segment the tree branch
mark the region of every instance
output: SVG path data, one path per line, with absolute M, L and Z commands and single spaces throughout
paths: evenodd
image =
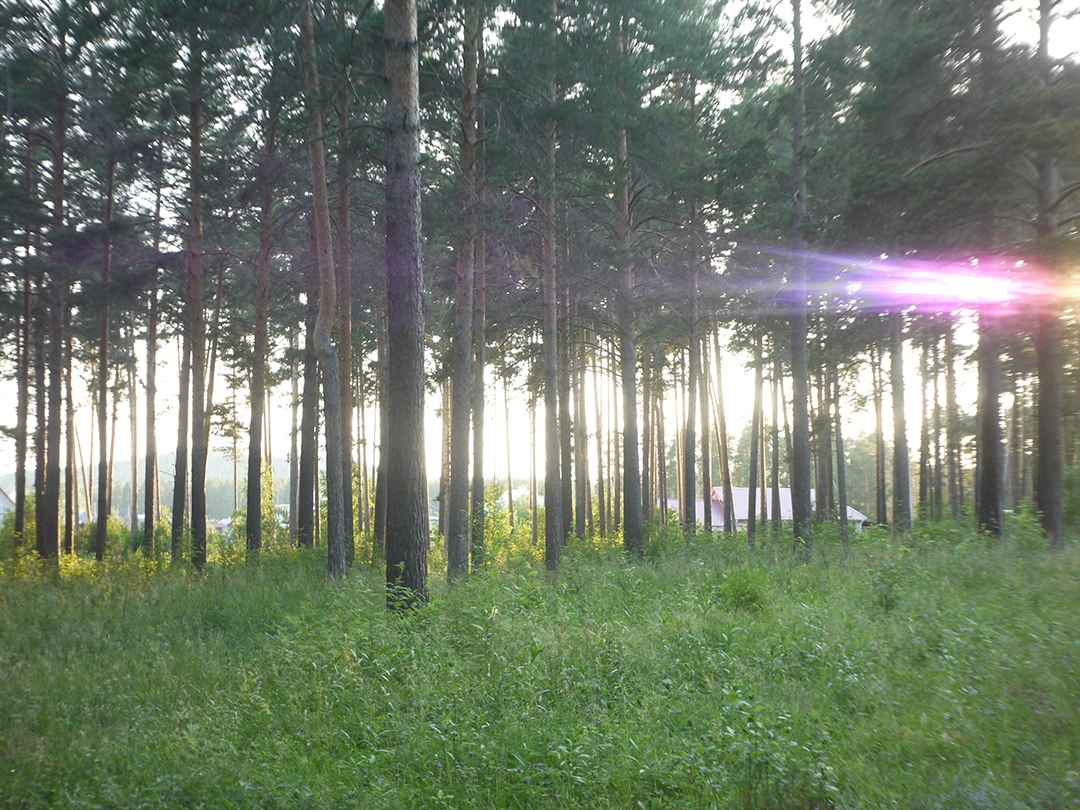
M 922 160 L 907 170 L 902 176 L 907 177 L 924 167 L 940 160 L 947 159 L 956 155 L 968 152 L 977 151 L 988 147 L 987 142 L 978 144 L 968 145 L 945 150 Z

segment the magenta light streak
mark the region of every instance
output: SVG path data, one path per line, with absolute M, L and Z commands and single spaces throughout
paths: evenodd
M 851 255 L 808 252 L 800 255 L 807 266 L 808 294 L 837 296 L 848 301 L 849 306 L 874 309 L 913 308 L 920 311 L 941 312 L 965 308 L 996 311 L 1002 314 L 1030 308 L 1048 300 L 1071 298 L 1078 292 L 1076 281 L 1070 276 L 1052 276 L 1045 269 L 1020 258 L 994 255 L 928 259 L 910 256 L 855 257 Z M 779 297 L 795 296 L 795 291 L 786 285 Z M 789 260 L 798 259 L 797 254 L 786 254 Z

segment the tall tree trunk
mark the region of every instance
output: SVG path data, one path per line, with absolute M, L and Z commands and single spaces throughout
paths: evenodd
M 603 414 L 601 405 L 600 348 L 599 336 L 594 333 L 595 347 L 593 370 L 594 405 L 596 421 L 596 443 L 595 448 L 597 463 L 596 495 L 598 530 L 601 537 L 606 537 L 608 531 L 605 480 Z
M 929 336 L 925 333 L 922 338 L 920 373 L 920 428 L 918 514 L 921 520 L 930 518 L 931 489 L 930 485 L 931 469 L 930 442 L 930 407 L 929 396 L 931 365 Z
M 591 532 L 591 516 L 588 506 L 589 483 L 588 478 L 587 439 L 587 428 L 584 402 L 585 334 L 583 329 L 577 333 L 572 385 L 574 392 L 574 420 L 573 427 L 574 439 L 575 499 L 575 534 L 581 539 Z
M 451 366 L 455 395 L 451 400 L 450 498 L 447 528 L 447 575 L 450 582 L 467 576 L 469 568 L 469 498 L 471 483 L 469 475 L 471 410 L 473 383 L 473 363 L 474 277 L 476 238 L 475 218 L 477 211 L 476 191 L 477 113 L 477 72 L 479 33 L 479 12 L 477 0 L 467 0 L 464 7 L 462 97 L 460 116 L 459 166 L 466 212 L 455 265 L 454 325 Z
M 619 129 L 616 134 L 616 241 L 623 267 L 618 290 L 619 312 L 620 354 L 623 395 L 623 526 L 624 546 L 631 555 L 641 558 L 645 551 L 642 514 L 642 489 L 640 472 L 637 403 L 637 375 L 636 328 L 633 302 L 634 288 L 634 268 L 631 255 L 630 188 L 631 182 L 626 129 Z M 620 53 L 624 46 L 620 41 Z
M 558 355 L 556 254 L 555 233 L 556 128 L 554 115 L 545 122 L 543 139 L 545 182 L 541 229 L 542 310 L 545 428 L 545 484 L 544 491 L 545 527 L 545 564 L 550 571 L 558 568 L 564 541 L 562 507 L 558 407 Z M 559 98 L 554 61 L 558 27 L 558 0 L 547 0 L 549 61 L 545 83 L 545 102 L 553 109 Z
M 709 384 L 710 376 L 708 372 L 709 361 L 707 333 L 699 328 L 698 336 L 701 358 L 701 367 L 699 373 L 699 399 L 701 434 L 701 454 L 702 474 L 701 489 L 703 500 L 704 529 L 709 533 L 713 531 L 712 514 L 712 459 L 709 426 L 710 419 L 709 408 Z
M 782 373 L 780 356 L 774 339 L 773 346 L 772 404 L 772 420 L 771 431 L 772 453 L 771 480 L 771 532 L 773 540 L 778 540 L 781 526 L 780 464 L 779 417 L 779 387 Z
M 644 438 L 642 445 L 642 481 L 643 503 L 643 520 L 651 521 L 655 519 L 656 495 L 656 459 L 654 442 L 655 428 L 652 418 L 653 406 L 653 367 L 651 346 L 647 343 L 642 346 L 642 434 Z
M 175 456 L 170 549 L 173 562 L 179 561 L 185 526 L 185 515 L 187 496 L 188 463 L 190 383 L 191 366 L 190 364 L 191 350 L 189 330 L 186 323 L 182 330 L 181 349 L 180 378 L 178 398 L 178 419 L 177 442 Z
M 479 32 L 484 26 L 479 19 L 476 24 L 477 57 L 476 108 L 476 184 L 474 200 L 478 207 L 474 217 L 478 231 L 475 243 L 473 277 L 474 284 L 473 305 L 473 340 L 474 344 L 472 405 L 473 409 L 473 471 L 471 501 L 471 564 L 474 570 L 481 570 L 485 561 L 485 500 L 484 451 L 486 336 L 486 287 L 487 245 L 484 224 L 483 198 L 485 178 L 484 143 L 486 135 L 482 91 L 478 77 L 483 68 L 483 39 Z M 507 489 L 509 524 L 511 531 L 514 527 L 512 481 L 508 451 L 507 468 Z
M 307 257 L 305 331 L 303 359 L 303 386 L 300 437 L 300 453 L 298 473 L 297 510 L 297 542 L 300 547 L 314 548 L 317 522 L 315 513 L 317 493 L 316 465 L 318 452 L 317 417 L 318 403 L 318 378 L 319 374 L 315 346 L 315 325 L 318 302 L 318 278 L 314 244 Z
M 140 540 L 138 513 L 138 465 L 137 442 L 138 437 L 137 388 L 137 363 L 135 359 L 136 340 L 134 311 L 130 311 L 129 316 L 130 350 L 129 360 L 127 364 L 128 384 L 130 443 L 130 464 L 131 478 L 129 512 L 130 543 L 132 552 L 137 552 Z
M 895 312 L 890 315 L 890 381 L 892 393 L 893 421 L 894 428 L 893 455 L 893 526 L 895 531 L 903 531 L 911 527 L 910 468 L 906 425 L 903 368 L 903 328 L 904 316 L 902 312 Z
M 571 416 L 572 364 L 569 287 L 565 280 L 561 280 L 559 286 L 558 355 L 559 440 L 561 512 L 563 520 L 562 538 L 564 542 L 571 532 L 574 515 L 574 500 L 572 451 L 574 426 Z
M 723 395 L 722 374 L 722 358 L 718 331 L 714 331 L 714 349 L 716 369 L 716 406 L 718 426 L 718 436 L 720 463 L 720 471 L 723 495 L 724 517 L 724 533 L 731 534 L 734 530 L 734 506 L 730 476 L 729 444 L 726 419 L 726 413 Z
M 71 307 L 65 307 L 65 349 L 64 353 L 65 403 L 65 447 L 66 451 L 64 484 L 65 514 L 62 547 L 63 554 L 75 554 L 74 537 L 79 515 L 77 483 L 75 429 L 75 414 L 73 384 L 73 348 Z
M 189 136 L 189 223 L 188 240 L 189 304 L 188 320 L 191 337 L 191 391 L 192 395 L 191 432 L 191 514 L 192 564 L 198 569 L 205 565 L 207 552 L 205 475 L 208 438 L 206 427 L 206 354 L 205 343 L 202 166 L 203 111 L 202 86 L 203 54 L 196 35 L 192 35 L 191 46 Z
M 699 375 L 701 352 L 698 334 L 698 266 L 696 250 L 690 258 L 688 338 L 689 338 L 687 400 L 685 418 L 683 468 L 685 500 L 684 511 L 682 518 L 684 534 L 696 533 L 697 524 L 696 509 L 696 495 L 697 491 L 696 468 L 697 433 L 696 434 Z M 691 209 L 691 222 L 696 221 L 696 209 Z
M 315 347 L 322 373 L 324 423 L 326 434 L 327 527 L 328 577 L 340 580 L 346 573 L 346 513 L 347 505 L 343 475 L 351 454 L 344 446 L 343 399 L 348 400 L 348 385 L 342 390 L 340 365 L 337 347 L 333 341 L 332 332 L 338 321 L 338 292 L 333 253 L 321 106 L 319 102 L 319 77 L 316 56 L 310 0 L 306 1 L 301 11 L 301 29 L 305 82 L 310 116 L 308 145 L 316 241 L 316 260 L 319 277 L 319 305 L 315 327 Z
M 943 488 L 942 439 L 942 410 L 940 398 L 941 359 L 940 355 L 941 333 L 937 330 L 934 335 L 933 354 L 933 480 L 932 493 L 932 518 L 936 521 L 941 521 L 943 514 Z
M 884 435 L 883 418 L 884 411 L 883 402 L 883 390 L 884 386 L 881 348 L 874 344 L 871 349 L 872 355 L 871 359 L 873 382 L 873 394 L 875 417 L 875 494 L 876 522 L 880 525 L 886 525 L 888 521 L 888 507 L 886 487 L 886 444 Z
M 375 319 L 378 375 L 377 376 L 379 413 L 379 444 L 378 464 L 375 474 L 375 495 L 373 525 L 373 559 L 385 559 L 386 549 L 386 517 L 387 457 L 386 450 L 389 441 L 388 394 L 387 372 L 388 366 L 387 355 L 386 312 L 378 309 Z
M 290 329 L 289 340 L 291 360 L 290 367 L 291 389 L 291 420 L 289 468 L 289 542 L 291 546 L 299 545 L 298 515 L 299 511 L 299 445 L 298 412 L 300 404 L 299 389 L 299 380 L 300 374 L 297 356 L 298 351 L 296 329 Z
M 838 514 L 840 530 L 841 551 L 846 554 L 849 536 L 848 511 L 848 499 L 846 469 L 847 464 L 844 449 L 840 400 L 840 392 L 839 373 L 832 373 L 832 394 L 835 417 L 834 421 L 836 454 L 837 484 L 839 500 L 839 510 Z
M 26 262 L 23 273 L 21 296 L 21 316 L 19 324 L 19 359 L 17 377 L 17 423 L 15 439 L 16 446 L 14 537 L 17 547 L 25 543 L 26 518 L 26 472 L 28 451 L 31 374 L 31 355 L 34 331 L 32 323 L 33 301 L 30 263 Z M 37 195 L 36 159 L 33 139 L 27 139 L 27 199 L 33 204 Z M 38 248 L 39 234 L 32 217 L 28 217 L 25 234 L 24 252 L 28 256 Z
M 150 557 L 155 553 L 155 529 L 158 517 L 156 497 L 158 477 L 156 418 L 156 397 L 157 393 L 156 376 L 158 329 L 159 266 L 158 262 L 161 234 L 162 173 L 155 168 L 155 200 L 153 234 L 153 244 L 154 262 L 152 263 L 147 306 L 147 365 L 145 389 L 146 395 L 144 486 L 144 529 L 142 545 L 143 554 Z
M 997 319 L 983 311 L 979 319 L 979 365 L 978 378 L 979 462 L 978 521 L 980 528 L 999 539 L 1004 537 L 1004 468 L 1002 452 L 1000 416 L 1001 366 Z
M 758 469 L 759 459 L 759 450 L 762 414 L 762 390 L 763 386 L 762 355 L 762 343 L 759 335 L 755 345 L 754 354 L 755 373 L 754 378 L 754 394 L 752 418 L 749 470 L 747 538 L 748 544 L 751 549 L 755 548 L 756 534 Z
M 106 192 L 104 225 L 105 233 L 100 277 L 104 292 L 99 319 L 98 348 L 98 373 L 97 384 L 99 453 L 98 466 L 98 497 L 95 551 L 97 561 L 103 561 L 106 554 L 108 517 L 110 513 L 109 502 L 109 483 L 110 455 L 107 450 L 108 444 L 108 427 L 107 422 L 108 402 L 109 352 L 109 300 L 108 287 L 110 283 L 112 256 L 112 240 L 110 231 L 112 226 L 115 189 L 115 161 L 110 157 L 106 171 Z
M 352 450 L 354 443 L 352 424 L 353 403 L 352 310 L 352 247 L 350 182 L 352 178 L 352 148 L 350 144 L 350 70 L 346 62 L 339 78 L 337 97 L 338 141 L 337 183 L 338 189 L 338 245 L 336 282 L 338 287 L 338 312 L 337 333 L 339 372 L 341 443 L 342 537 L 345 565 L 351 567 L 356 555 Z M 338 7 L 338 29 L 343 34 L 349 34 L 347 15 L 349 4 L 346 0 L 340 0 Z
M 1038 311 L 1034 340 L 1038 373 L 1037 404 L 1037 459 L 1035 500 L 1051 550 L 1060 550 L 1064 545 L 1064 518 L 1062 406 L 1063 376 L 1061 301 L 1058 296 L 1046 296 Z M 1038 211 L 1036 225 L 1038 242 L 1049 252 L 1058 230 L 1056 218 L 1060 182 L 1055 157 L 1049 152 L 1040 152 L 1036 157 Z M 1036 57 L 1036 63 L 1042 86 L 1046 88 L 1052 86 L 1054 65 L 1049 52 L 1049 36 L 1059 0 L 1039 0 L 1039 42 Z
M 386 573 L 389 602 L 395 604 L 426 601 L 428 526 L 424 445 L 424 325 L 422 261 L 420 241 L 419 103 L 417 21 L 416 0 L 389 0 L 384 4 L 387 82 L 386 250 L 388 307 L 387 432 Z
M 263 155 L 265 168 L 260 204 L 259 243 L 254 270 L 255 313 L 253 343 L 252 370 L 250 382 L 250 415 L 248 439 L 245 535 L 248 552 L 257 556 L 263 544 L 262 521 L 262 434 L 266 396 L 266 374 L 268 338 L 270 265 L 273 245 L 273 187 L 269 170 L 276 156 L 279 104 L 272 88 L 268 100 Z M 275 67 L 272 63 L 270 81 L 272 87 L 276 74 Z
M 797 553 L 804 559 L 809 559 L 812 549 L 811 501 L 810 497 L 811 461 L 809 426 L 809 378 L 807 349 L 806 276 L 805 251 L 806 191 L 806 169 L 804 161 L 806 118 L 805 87 L 802 58 L 801 0 L 793 0 L 793 77 L 795 106 L 792 143 L 793 155 L 793 204 L 792 231 L 795 260 L 793 287 L 796 299 L 791 320 L 792 339 L 793 445 L 791 482 L 793 529 Z

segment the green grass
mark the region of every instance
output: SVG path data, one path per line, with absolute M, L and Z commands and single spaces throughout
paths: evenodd
M 1080 806 L 1080 552 L 1049 555 L 1025 529 L 1018 539 L 992 548 L 960 527 L 921 527 L 900 544 L 872 534 L 856 539 L 844 559 L 831 538 L 821 537 L 811 566 L 791 561 L 789 538 L 749 554 L 741 541 L 682 541 L 675 531 L 654 532 L 646 561 L 636 565 L 602 544 L 577 543 L 554 579 L 509 543 L 501 552 L 509 562 L 450 591 L 433 576 L 433 604 L 406 616 L 388 616 L 378 575 L 359 569 L 340 585 L 325 583 L 325 559 L 292 551 L 266 556 L 256 565 L 219 561 L 202 575 L 136 560 L 110 564 L 66 563 L 62 574 L 8 564 L 0 582 L 0 806 L 20 808 L 345 808 L 366 807 L 813 808 L 1063 808 Z

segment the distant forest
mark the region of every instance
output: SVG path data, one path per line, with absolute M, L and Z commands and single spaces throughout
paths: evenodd
M 485 450 L 493 389 L 521 391 L 530 413 L 528 509 L 553 570 L 569 535 L 619 535 L 629 555 L 641 555 L 648 525 L 670 519 L 696 531 L 695 500 L 725 502 L 722 531 L 734 531 L 730 487 L 750 486 L 747 541 L 788 522 L 797 554 L 812 555 L 814 526 L 845 518 L 857 482 L 870 518 L 902 532 L 915 520 L 948 520 L 973 510 L 985 531 L 1001 533 L 1004 513 L 1031 498 L 1052 548 L 1064 543 L 1064 476 L 1077 451 L 1080 336 L 1074 306 L 1080 223 L 1080 62 L 1055 50 L 1068 8 L 1062 0 L 849 0 L 723 3 L 712 0 L 385 0 L 359 3 L 340 0 L 6 0 L 0 8 L 0 369 L 11 397 L 3 438 L 15 447 L 13 534 L 48 560 L 71 552 L 77 513 L 96 520 L 96 556 L 106 556 L 106 520 L 121 505 L 111 449 L 117 429 L 136 447 L 135 497 L 124 497 L 134 549 L 208 563 L 209 449 L 223 436 L 238 450 L 245 548 L 258 555 L 267 504 L 289 502 L 291 543 L 312 545 L 320 506 L 331 578 L 356 560 L 385 562 L 388 582 L 424 600 L 433 511 L 452 580 L 484 565 Z M 275 478 L 288 481 L 283 496 L 264 490 L 266 406 L 272 392 L 293 402 L 293 425 L 274 424 Z M 725 397 L 754 402 L 743 449 L 726 422 Z M 877 428 L 855 453 L 843 426 L 858 409 L 872 411 Z M 978 412 L 962 413 L 955 390 L 969 363 L 978 371 Z M 755 371 L 749 390 L 725 388 L 724 372 L 734 356 Z M 425 469 L 424 432 L 441 432 L 443 468 Z M 164 370 L 178 395 L 167 428 L 158 417 Z M 168 454 L 177 488 L 158 491 L 159 459 Z M 95 437 L 76 436 L 76 414 L 91 412 Z M 916 400 L 921 416 L 909 448 L 906 406 Z M 975 326 L 978 346 L 960 346 L 958 325 Z M 426 396 L 442 398 L 438 420 L 425 420 Z M 781 489 L 791 489 L 791 515 L 779 510 Z

